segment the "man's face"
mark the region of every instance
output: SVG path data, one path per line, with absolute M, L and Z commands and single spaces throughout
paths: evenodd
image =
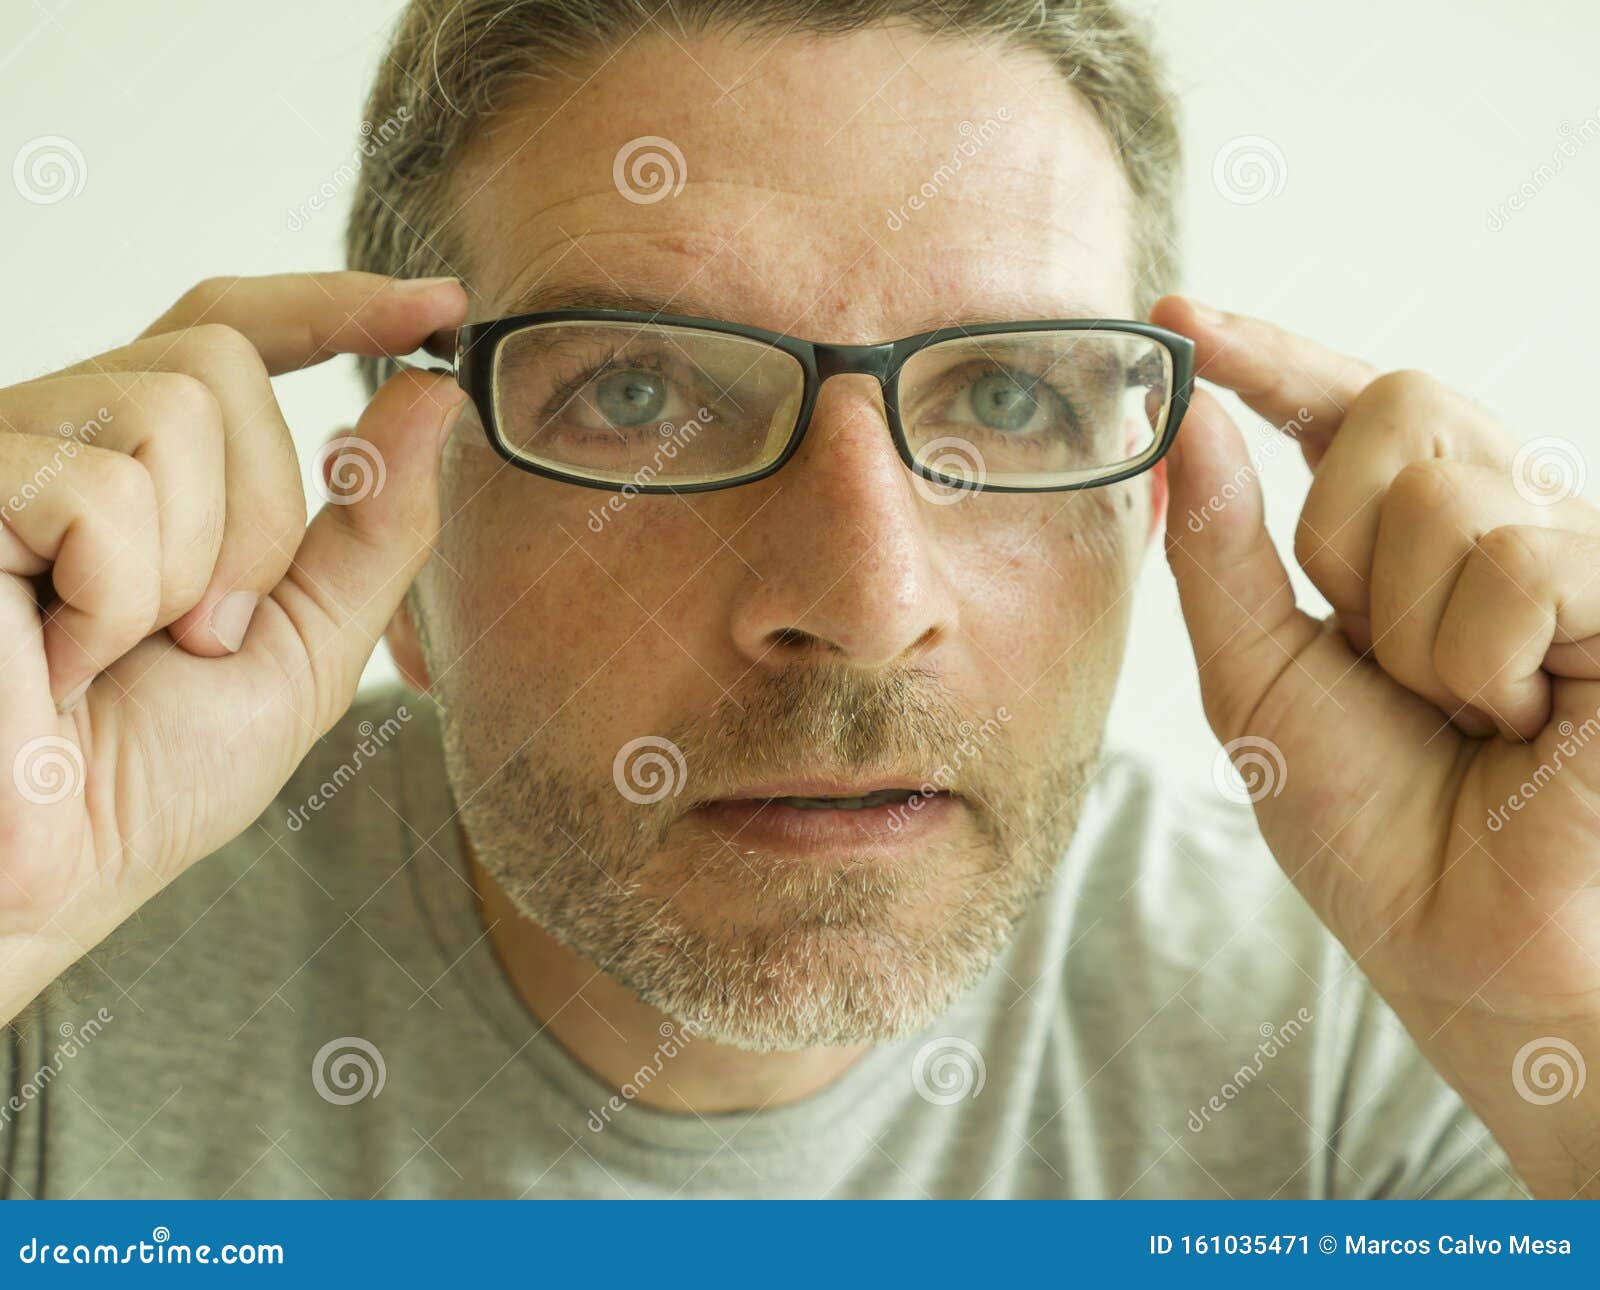
M 701 1016 L 709 1036 L 757 1050 L 876 1041 L 917 1029 L 984 971 L 1062 853 L 1095 758 L 1125 634 L 1127 594 L 1151 525 L 1152 475 L 1096 491 L 1030 495 L 953 493 L 915 479 L 895 455 L 875 379 L 851 374 L 825 383 L 800 451 L 772 478 L 718 493 L 621 498 L 509 469 L 468 419 L 446 453 L 442 544 L 422 584 L 429 672 L 445 713 L 447 769 L 478 859 L 527 916 L 670 1016 Z M 1131 317 L 1128 189 L 1090 110 L 1036 54 L 881 28 L 836 39 L 642 35 L 613 56 L 536 85 L 481 134 L 453 181 L 478 319 L 600 294 L 836 343 L 869 344 L 948 324 L 1055 317 Z M 612 170 L 620 149 L 646 135 L 668 140 L 683 156 L 682 190 L 650 202 Z

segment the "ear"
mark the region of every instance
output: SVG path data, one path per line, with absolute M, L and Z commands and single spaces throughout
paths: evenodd
M 1169 488 L 1167 474 L 1167 462 L 1164 457 L 1151 471 L 1151 511 L 1150 528 L 1147 534 L 1147 546 L 1160 533 L 1164 532 L 1166 519 L 1166 511 L 1169 499 Z
M 426 693 L 431 684 L 417 630 L 410 610 L 410 598 L 406 597 L 393 615 L 385 631 L 385 639 L 402 680 L 413 690 Z

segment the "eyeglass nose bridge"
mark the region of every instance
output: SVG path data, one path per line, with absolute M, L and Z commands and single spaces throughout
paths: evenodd
M 832 376 L 846 374 L 868 374 L 883 380 L 889 369 L 896 348 L 891 342 L 886 344 L 854 346 L 814 344 L 813 348 L 819 385 Z

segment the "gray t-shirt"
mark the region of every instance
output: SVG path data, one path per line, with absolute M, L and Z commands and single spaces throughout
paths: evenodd
M 52 990 L 0 1053 L 0 1196 L 101 1197 L 1329 1197 L 1517 1195 L 1523 1190 L 1493 1140 L 1432 1070 L 1270 859 L 1246 809 L 1217 799 L 1170 797 L 1147 766 L 1112 756 L 1086 795 L 1079 829 L 1052 887 L 983 982 L 919 1036 L 874 1050 L 819 1095 L 783 1108 L 704 1116 L 661 1113 L 628 1096 L 669 1071 L 683 1033 L 664 1033 L 621 1093 L 601 1084 L 540 1028 L 497 964 L 465 874 L 430 701 L 393 689 L 367 695 L 312 753 L 261 820 L 158 897 Z

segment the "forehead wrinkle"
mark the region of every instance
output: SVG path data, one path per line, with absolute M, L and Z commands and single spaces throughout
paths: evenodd
M 618 285 L 600 276 L 576 275 L 555 281 L 543 281 L 522 293 L 508 308 L 509 312 L 522 313 L 581 308 L 618 310 L 650 314 L 706 317 L 771 330 L 781 330 L 715 291 L 692 287 L 665 291 L 642 285 Z M 1107 312 L 1072 296 L 1001 289 L 982 300 L 951 310 L 935 310 L 908 320 L 904 335 L 949 326 L 967 326 L 1047 318 L 1092 318 L 1109 316 Z M 899 336 L 882 336 L 864 344 L 895 339 Z

